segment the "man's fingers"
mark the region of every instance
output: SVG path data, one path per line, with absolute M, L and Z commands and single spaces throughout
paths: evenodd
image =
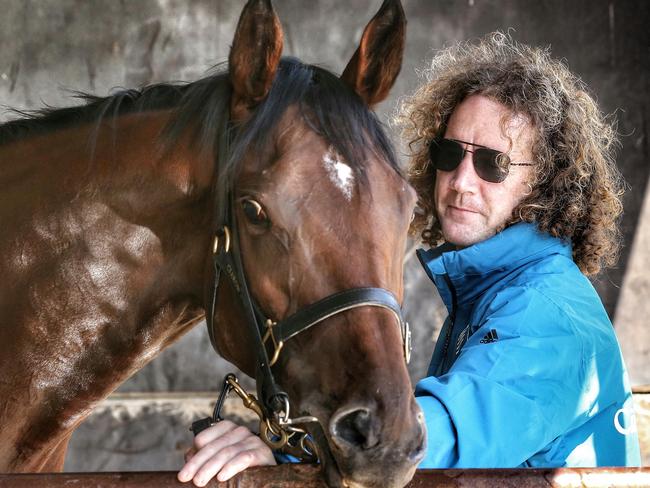
M 275 464 L 275 460 L 270 449 L 256 436 L 250 436 L 222 450 L 214 457 L 210 461 L 205 463 L 194 478 L 195 482 L 199 479 L 200 483 L 213 478 L 216 474 L 219 481 L 226 481 L 238 473 L 251 466 L 258 466 Z
M 212 426 L 196 436 L 193 447 L 186 452 L 186 463 L 178 474 L 179 481 L 184 482 L 192 480 L 196 486 L 203 487 L 213 478 L 217 475 L 220 481 L 225 481 L 231 478 L 236 474 L 251 466 L 274 465 L 275 460 L 271 451 L 258 436 L 254 435 L 247 429 L 228 421 L 223 421 Z
M 187 449 L 184 454 L 184 459 L 186 463 L 195 455 L 197 451 L 196 450 L 194 447 L 191 447 Z
M 238 427 L 237 424 L 227 420 L 223 420 L 213 425 L 199 433 L 194 440 L 194 446 L 197 451 L 216 439 L 233 430 Z
M 253 436 L 247 428 L 243 427 L 237 427 L 227 431 L 199 449 L 184 466 L 178 474 L 179 481 L 184 482 L 193 479 L 196 486 L 204 486 L 214 474 L 218 472 L 226 461 L 232 457 L 233 453 L 229 454 L 230 446 L 237 443 L 242 440 Z M 206 479 L 204 475 L 197 476 L 197 474 L 207 462 L 210 464 L 212 470 L 216 469 L 212 475 Z
M 229 446 L 221 450 L 215 455 L 202 465 L 194 477 L 193 479 L 195 486 L 204 486 L 210 480 L 220 473 L 226 465 L 241 452 L 242 448 L 241 443 Z M 236 475 L 239 471 L 235 471 Z
M 228 480 L 240 472 L 253 465 L 259 465 L 255 460 L 262 461 L 262 457 L 256 450 L 246 450 L 238 452 L 228 463 L 227 462 L 217 475 L 218 480 L 223 482 Z
M 244 450 L 239 452 L 223 466 L 217 475 L 217 479 L 222 482 L 225 482 L 237 474 L 252 466 L 256 466 L 275 465 L 276 463 L 268 447 L 264 446 L 263 448 L 257 446 L 252 449 Z

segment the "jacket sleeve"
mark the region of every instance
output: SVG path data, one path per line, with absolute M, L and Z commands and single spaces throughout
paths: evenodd
M 518 286 L 499 293 L 490 305 L 476 330 L 468 340 L 449 372 L 439 377 L 426 377 L 416 385 L 416 397 L 424 413 L 428 434 L 427 454 L 419 468 L 464 467 L 516 467 L 547 446 L 557 437 L 567 430 L 578 414 L 583 386 L 581 342 L 570 318 L 549 299 L 534 289 Z M 497 331 L 498 340 L 480 342 L 491 329 Z

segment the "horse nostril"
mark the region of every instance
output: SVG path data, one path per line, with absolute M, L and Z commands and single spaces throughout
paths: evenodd
M 341 441 L 348 446 L 340 447 L 356 447 L 364 449 L 369 449 L 377 445 L 379 442 L 377 419 L 373 419 L 371 412 L 366 408 L 359 408 L 347 412 L 343 412 L 335 417 L 332 423 L 332 431 L 335 442 L 341 444 Z

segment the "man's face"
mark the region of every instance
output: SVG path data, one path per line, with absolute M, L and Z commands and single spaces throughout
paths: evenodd
M 502 183 L 492 183 L 481 179 L 474 169 L 471 152 L 466 152 L 459 166 L 453 171 L 437 170 L 434 193 L 435 207 L 445 240 L 460 247 L 465 247 L 484 240 L 496 234 L 511 216 L 513 210 L 530 190 L 527 183 L 531 178 L 533 167 L 511 165 L 508 177 Z M 513 163 L 532 161 L 532 145 L 534 129 L 526 117 L 513 115 L 506 107 L 482 95 L 472 95 L 464 100 L 451 115 L 444 138 L 464 141 L 483 146 L 508 154 Z M 472 152 L 477 147 L 461 144 Z

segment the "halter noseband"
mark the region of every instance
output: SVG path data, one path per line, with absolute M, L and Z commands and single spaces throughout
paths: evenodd
M 301 332 L 339 313 L 359 307 L 370 306 L 383 308 L 391 311 L 399 326 L 403 343 L 403 351 L 406 362 L 410 361 L 411 339 L 409 325 L 403 318 L 401 307 L 394 295 L 386 289 L 369 287 L 349 289 L 332 294 L 275 323 L 267 317 L 250 294 L 241 258 L 238 229 L 235 214 L 234 185 L 227 180 L 225 168 L 230 155 L 229 123 L 223 123 L 219 132 L 219 149 L 216 163 L 215 204 L 215 228 L 213 250 L 214 279 L 211 294 L 211 302 L 206 319 L 208 331 L 212 345 L 217 351 L 214 318 L 219 283 L 222 272 L 226 274 L 239 298 L 250 335 L 253 339 L 256 353 L 256 376 L 258 397 L 267 414 L 277 414 L 285 409 L 288 402 L 288 394 L 281 390 L 275 381 L 271 368 L 277 359 L 284 343 Z M 270 338 L 273 346 L 273 356 L 269 359 L 266 343 Z

